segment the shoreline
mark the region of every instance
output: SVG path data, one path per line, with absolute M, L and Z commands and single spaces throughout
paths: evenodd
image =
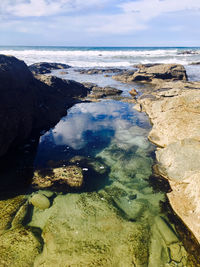
M 183 81 L 173 82 L 168 81 L 157 85 L 152 92 L 143 93 L 137 100 L 135 109 L 141 112 L 145 112 L 149 118 L 152 124 L 152 129 L 148 135 L 149 140 L 157 146 L 156 157 L 157 163 L 154 167 L 154 171 L 168 181 L 172 190 L 167 196 L 170 204 L 175 212 L 192 232 L 200 244 L 200 221 L 199 202 L 198 204 L 200 183 L 199 161 L 198 157 L 200 140 L 199 129 L 199 115 L 200 111 L 198 105 L 200 97 L 200 82 L 187 82 Z

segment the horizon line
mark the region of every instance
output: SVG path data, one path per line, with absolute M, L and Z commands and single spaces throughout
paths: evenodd
M 69 45 L 66 46 L 62 45 L 0 45 L 0 47 L 52 47 L 69 48 L 200 48 L 200 46 L 157 46 L 159 45 L 154 46 L 150 45 L 151 46 L 111 46 L 113 45 L 105 46 L 88 46 L 82 45 L 84 46 L 78 45 L 73 45 L 75 46 Z

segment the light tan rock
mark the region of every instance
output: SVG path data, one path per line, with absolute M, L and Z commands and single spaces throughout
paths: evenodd
M 152 92 L 142 96 L 138 101 L 138 105 L 142 107 L 141 109 L 147 113 L 153 125 L 153 127 L 149 135 L 149 139 L 159 147 L 156 153 L 158 162 L 157 169 L 162 176 L 168 179 L 172 190 L 168 195 L 169 200 L 172 207 L 177 214 L 184 222 L 193 233 L 199 243 L 200 241 L 200 156 L 200 82 L 165 82 L 158 84 Z

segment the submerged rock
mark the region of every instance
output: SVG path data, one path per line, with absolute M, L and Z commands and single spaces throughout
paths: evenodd
M 33 233 L 30 229 L 26 229 L 22 227 L 18 227 L 18 228 L 8 230 L 1 235 L 0 238 L 1 242 L 0 243 L 0 266 L 10 266 L 14 267 L 25 266 L 33 266 L 36 256 L 37 256 L 41 253 L 42 249 L 42 245 L 39 240 Z
M 40 209 L 48 209 L 50 206 L 50 202 L 46 196 L 42 194 L 35 194 L 29 199 L 31 200 L 29 200 L 31 204 L 35 207 L 39 208 Z
M 42 254 L 35 260 L 35 266 L 40 266 L 42 263 L 44 267 L 54 264 L 56 266 L 63 266 L 67 264 L 74 266 L 124 266 L 132 266 L 133 264 L 137 266 L 147 266 L 148 262 L 148 254 L 149 232 L 145 224 L 134 223 L 124 220 L 117 215 L 114 208 L 109 203 L 106 194 L 102 195 L 95 192 L 78 195 L 76 194 L 70 194 L 56 197 L 51 211 L 51 215 L 41 214 L 35 211 L 33 215 L 34 220 L 30 225 L 35 226 L 39 226 L 42 220 L 44 223 L 42 236 L 44 240 L 44 248 Z
M 69 188 L 80 188 L 83 184 L 83 172 L 81 168 L 74 165 L 63 167 L 51 169 L 46 169 L 39 171 L 35 171 L 33 179 L 32 184 L 34 188 L 40 189 L 44 189 L 51 188 L 55 190 L 62 191 L 67 191 L 71 189 Z
M 17 212 L 20 208 L 25 202 L 26 200 L 24 196 L 22 195 L 11 198 L 9 198 L 5 200 L 0 200 L 0 233 L 5 230 L 10 228 L 13 220 Z
M 44 74 L 51 73 L 52 70 L 62 69 L 66 69 L 70 68 L 70 66 L 66 64 L 60 63 L 53 63 L 45 62 L 41 62 L 39 63 L 35 63 L 29 66 L 29 70 L 35 75 L 36 74 Z

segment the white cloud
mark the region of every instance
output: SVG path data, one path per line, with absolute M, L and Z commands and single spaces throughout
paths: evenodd
M 192 11 L 199 11 L 200 7 L 200 1 L 198 0 L 189 0 L 191 1 L 185 0 L 178 1 L 172 0 L 143 0 L 141 1 L 131 1 L 121 4 L 120 7 L 126 14 L 135 13 L 135 15 L 144 20 L 148 20 L 152 18 L 156 17 L 164 13 L 172 12 L 185 11 L 183 10 Z
M 64 34 L 78 34 L 82 37 L 85 34 L 89 38 L 103 36 L 107 37 L 111 35 L 125 35 L 150 28 L 150 22 L 155 18 L 159 18 L 163 20 L 163 14 L 170 13 L 176 22 L 174 22 L 174 27 L 168 30 L 175 31 L 183 31 L 186 24 L 182 25 L 182 21 L 178 23 L 176 18 L 177 12 L 191 13 L 191 18 L 194 13 L 199 14 L 200 10 L 200 0 L 183 0 L 179 1 L 171 0 L 147 0 L 127 1 L 125 0 L 119 4 L 119 0 L 0 0 L 0 28 L 2 29 L 9 28 L 9 23 L 16 21 L 18 23 L 14 23 L 15 30 L 18 32 L 27 32 L 31 33 L 35 31 L 36 34 L 42 32 L 42 36 L 49 35 L 49 32 L 55 29 L 54 35 L 58 35 L 63 37 Z M 33 25 L 33 20 L 37 21 L 37 25 Z M 162 28 L 159 24 L 156 28 Z M 177 22 L 179 26 L 177 28 Z
M 95 27 L 89 27 L 89 31 L 107 33 L 105 32 L 116 33 L 122 33 L 124 34 L 140 30 L 148 29 L 148 22 L 152 19 L 160 16 L 165 13 L 174 12 L 186 11 L 187 12 L 200 12 L 200 0 L 182 0 L 181 2 L 173 0 L 142 0 L 140 1 L 131 1 L 123 3 L 117 6 L 120 8 L 121 12 L 120 14 L 111 15 L 102 17 L 100 21 L 105 21 L 105 23 L 100 24 Z
M 11 1 L 1 0 L 0 7 L 1 13 L 5 12 L 18 17 L 27 17 L 31 16 L 36 17 L 54 15 L 67 13 L 81 10 L 91 8 L 102 8 L 104 4 L 107 0 L 89 0 L 85 1 L 79 0 L 32 0 L 28 1 L 24 0 L 17 0 Z

